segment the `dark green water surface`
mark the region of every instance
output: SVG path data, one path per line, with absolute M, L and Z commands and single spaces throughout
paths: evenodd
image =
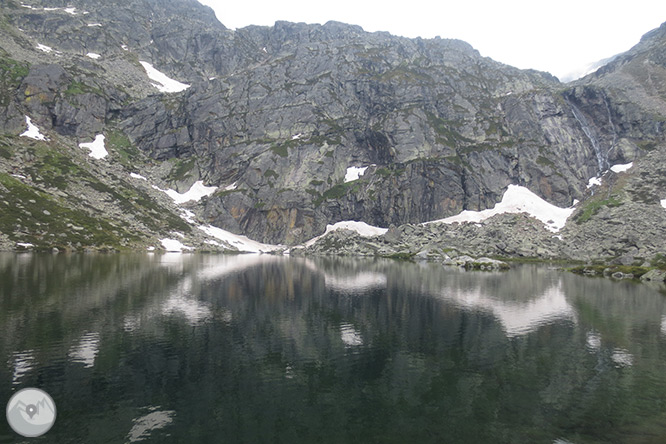
M 4 254 L 0 256 L 0 403 L 3 407 L 13 393 L 24 387 L 39 387 L 50 393 L 58 408 L 57 421 L 48 434 L 28 442 L 81 443 L 585 443 L 666 443 L 666 296 L 657 289 L 641 284 L 580 277 L 543 266 L 517 266 L 505 273 L 466 272 L 431 263 L 422 264 L 384 260 L 307 259 L 251 255 L 72 255 Z M 26 442 L 1 420 L 0 442 Z

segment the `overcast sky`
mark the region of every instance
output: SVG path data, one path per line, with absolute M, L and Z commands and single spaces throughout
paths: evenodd
M 330 20 L 359 25 L 367 31 L 386 31 L 399 36 L 431 38 L 436 36 L 461 39 L 469 43 L 483 55 L 520 68 L 531 68 L 546 71 L 561 77 L 586 65 L 627 50 L 639 41 L 642 35 L 666 21 L 666 0 L 560 0 L 556 1 L 514 0 L 504 1 L 494 0 L 381 0 L 340 0 L 320 2 L 309 0 L 256 1 L 248 0 L 198 0 L 214 9 L 219 20 L 228 28 L 235 29 L 250 25 L 272 26 L 276 20 L 322 24 Z

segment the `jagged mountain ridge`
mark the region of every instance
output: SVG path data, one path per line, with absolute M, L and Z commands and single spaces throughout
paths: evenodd
M 198 178 L 225 189 L 203 201 L 198 213 L 214 225 L 264 241 L 296 243 L 322 233 L 326 224 L 351 218 L 382 226 L 443 218 L 465 209 L 478 210 L 494 206 L 508 184 L 521 184 L 562 207 L 586 196 L 588 179 L 613 163 L 626 163 L 663 142 L 663 129 L 654 117 L 664 99 L 647 93 L 651 102 L 632 100 L 622 89 L 604 85 L 615 71 L 611 67 L 572 85 L 563 85 L 547 74 L 515 69 L 482 57 L 463 41 L 398 38 L 384 33 L 364 33 L 360 28 L 342 24 L 310 25 L 279 22 L 273 27 L 250 27 L 232 32 L 216 21 L 212 11 L 192 0 L 137 1 L 99 4 L 89 1 L 67 2 L 30 2 L 32 8 L 75 6 L 80 14 L 32 9 L 10 1 L 4 12 L 11 29 L 20 30 L 4 48 L 13 57 L 34 62 L 2 113 L 5 131 L 17 135 L 24 127 L 24 110 L 42 125 L 65 137 L 90 138 L 98 131 L 117 131 L 154 160 L 156 179 L 184 192 Z M 137 61 L 145 59 L 172 77 L 192 85 L 181 94 L 157 94 Z M 33 40 L 51 46 L 79 65 L 70 67 L 53 57 L 47 60 L 34 49 Z M 342 180 L 348 167 L 369 167 L 359 180 L 347 183 Z M 87 51 L 101 54 L 99 61 L 85 58 Z

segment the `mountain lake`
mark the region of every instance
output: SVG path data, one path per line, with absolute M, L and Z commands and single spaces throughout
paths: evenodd
M 0 260 L 0 398 L 5 404 L 16 390 L 38 387 L 49 393 L 57 406 L 56 424 L 37 442 L 86 443 L 158 442 L 163 443 L 644 443 L 666 443 L 666 296 L 662 289 L 639 283 L 578 276 L 547 265 L 514 265 L 508 272 L 469 272 L 436 264 L 381 259 L 297 258 L 267 255 L 143 254 L 2 254 Z M 2 421 L 0 442 L 22 442 L 19 437 Z

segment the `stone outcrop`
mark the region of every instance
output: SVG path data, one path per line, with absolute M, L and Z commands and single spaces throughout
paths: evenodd
M 114 140 L 124 169 L 148 168 L 156 185 L 186 191 L 198 179 L 220 190 L 192 208 L 201 221 L 265 242 L 295 245 L 323 233 L 327 224 L 343 220 L 360 220 L 376 226 L 397 227 L 375 244 L 362 238 L 360 253 L 419 254 L 434 245 L 474 256 L 559 257 L 648 257 L 662 251 L 664 220 L 658 200 L 666 198 L 661 184 L 666 114 L 666 25 L 647 34 L 637 46 L 592 75 L 567 85 L 546 73 L 517 69 L 485 58 L 464 41 L 441 39 L 406 39 L 334 22 L 318 26 L 280 22 L 271 27 L 252 27 L 231 31 L 218 21 L 211 10 L 194 0 L 128 0 L 120 8 L 117 2 L 38 0 L 26 3 L 10 0 L 2 4 L 0 34 L 0 132 L 14 138 L 25 129 L 25 115 L 67 147 L 103 133 Z M 500 216 L 480 225 L 419 225 L 465 211 L 493 208 L 510 183 L 524 186 L 561 208 L 581 201 L 571 222 L 557 238 L 535 221 L 516 215 Z M 159 93 L 139 62 L 148 61 L 167 76 L 191 86 L 180 93 Z M 587 181 L 615 164 L 636 161 L 635 172 L 605 176 L 603 188 L 588 190 Z M 344 182 L 348 167 L 366 167 L 359 179 Z M 92 172 L 113 188 L 117 184 L 106 170 Z M 21 163 L 10 155 L 4 164 L 20 173 Z

